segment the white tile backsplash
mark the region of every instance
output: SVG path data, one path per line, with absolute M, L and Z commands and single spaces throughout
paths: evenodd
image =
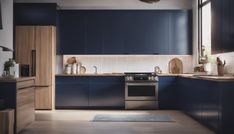
M 93 67 L 94 65 L 98 67 L 98 73 L 110 73 L 114 72 L 118 73 L 125 72 L 150 72 L 154 71 L 154 66 L 158 66 L 162 69 L 163 73 L 168 73 L 168 62 L 172 59 L 176 57 L 182 60 L 183 63 L 184 73 L 191 73 L 193 69 L 193 65 L 192 64 L 193 60 L 191 55 L 69 55 L 59 56 L 58 54 L 57 59 L 57 74 L 62 73 L 63 68 L 66 63 L 67 59 L 70 57 L 76 57 L 86 68 L 87 69 L 87 73 L 91 73 L 95 72 Z M 63 61 L 62 63 L 60 62 Z
M 222 59 L 220 60 L 225 60 L 226 62 L 225 69 L 225 73 L 232 74 L 234 74 L 234 52 L 229 52 L 231 53 L 227 53 L 217 54 L 213 56 L 219 57 Z

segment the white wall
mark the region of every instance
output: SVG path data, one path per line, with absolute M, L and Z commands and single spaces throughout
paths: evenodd
M 162 69 L 163 73 L 168 73 L 168 64 L 171 59 L 176 57 L 182 60 L 183 64 L 183 72 L 186 73 L 191 73 L 192 71 L 192 56 L 186 55 L 97 55 L 70 55 L 66 55 L 62 57 L 60 56 L 56 59 L 63 58 L 63 60 L 57 61 L 58 65 L 57 67 L 61 66 L 59 67 L 61 68 L 57 68 L 57 74 L 63 73 L 62 72 L 62 66 L 60 65 L 65 65 L 68 58 L 72 57 L 76 57 L 76 59 L 82 63 L 86 68 L 87 69 L 87 73 L 93 73 L 94 71 L 93 65 L 98 67 L 98 72 L 101 73 L 110 73 L 115 72 L 119 73 L 128 72 L 153 72 L 155 66 L 159 66 Z
M 197 66 L 199 64 L 198 61 L 198 55 L 199 57 L 198 48 L 198 0 L 193 0 L 193 4 L 192 2 L 193 8 L 193 66 Z
M 63 9 L 192 9 L 192 0 L 162 0 L 159 2 L 153 4 L 149 4 L 141 2 L 138 0 L 13 0 L 16 2 L 29 2 L 34 3 L 32 2 L 38 3 L 51 2 L 58 3 L 59 6 Z
M 13 0 L 1 0 L 2 16 L 3 24 L 3 28 L 4 29 L 0 30 L 0 45 L 3 46 L 7 47 L 12 49 L 13 47 Z M 3 70 L 3 66 L 4 62 L 10 58 L 12 58 L 12 52 L 3 52 L 0 48 L 0 75 L 2 74 Z
M 193 16 L 194 14 L 193 21 L 193 49 L 194 53 L 193 58 L 193 62 L 194 66 L 197 66 L 198 64 L 198 11 L 197 2 L 198 2 L 197 0 L 193 0 Z M 230 52 L 228 53 L 224 53 L 213 55 L 215 57 L 220 57 L 221 59 L 226 61 L 225 72 L 225 73 L 230 74 L 234 74 L 234 52 Z
M 226 62 L 225 69 L 225 73 L 230 74 L 234 74 L 234 52 L 229 52 L 231 53 L 223 53 L 214 55 L 215 57 L 219 57 L 222 59 L 220 60 L 225 60 Z

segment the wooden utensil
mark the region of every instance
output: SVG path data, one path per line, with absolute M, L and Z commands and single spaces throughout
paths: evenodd
M 176 74 L 182 74 L 183 72 L 183 64 L 181 60 L 177 58 L 173 58 L 169 63 L 169 73 Z
M 80 74 L 85 74 L 86 73 L 86 69 L 85 66 L 81 66 L 80 69 Z
M 77 61 L 75 57 L 70 57 L 69 59 L 68 57 L 67 64 L 73 64 L 77 63 Z

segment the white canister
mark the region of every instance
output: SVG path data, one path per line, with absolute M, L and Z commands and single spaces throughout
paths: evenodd
M 204 64 L 204 69 L 207 73 L 209 75 L 217 75 L 217 65 L 215 64 L 208 63 Z
M 82 65 L 78 64 L 77 65 L 77 72 L 75 73 L 80 74 L 80 66 Z
M 77 64 L 73 64 L 72 67 L 72 74 L 77 74 Z
M 10 75 L 16 78 L 20 77 L 19 76 L 19 64 L 14 64 L 14 66 L 12 67 L 10 67 Z
M 70 65 L 66 65 L 65 68 L 65 73 L 67 74 L 71 74 L 72 68 L 72 66 Z

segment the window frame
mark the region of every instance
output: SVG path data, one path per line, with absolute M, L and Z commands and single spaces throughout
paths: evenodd
M 208 4 L 211 3 L 211 0 L 207 0 L 203 2 L 201 1 L 203 0 L 198 0 L 198 51 L 199 55 L 198 56 L 199 64 L 203 64 L 201 63 L 205 60 L 204 59 L 208 58 L 204 55 L 203 47 L 202 38 L 203 40 L 202 35 L 202 29 L 203 31 L 202 26 L 202 8 Z

